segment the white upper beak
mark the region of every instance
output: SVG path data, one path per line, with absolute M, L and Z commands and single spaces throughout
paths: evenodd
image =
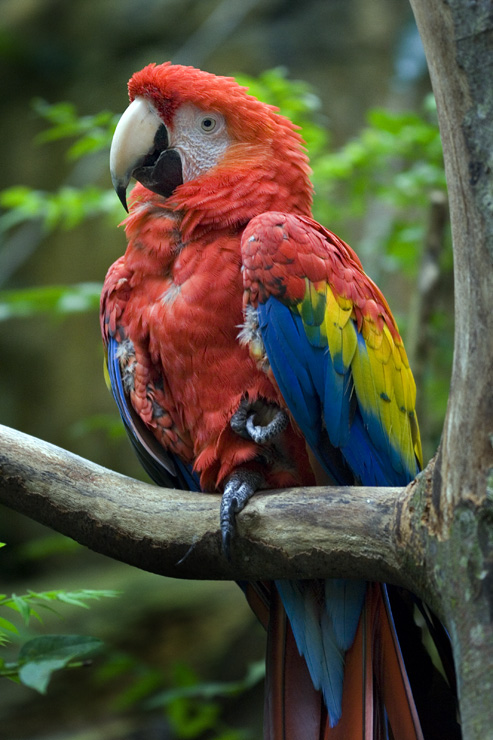
M 126 208 L 124 200 L 127 187 L 133 172 L 142 162 L 153 147 L 156 134 L 163 122 L 151 102 L 142 97 L 136 97 L 122 115 L 115 130 L 110 151 L 110 170 L 113 186 Z

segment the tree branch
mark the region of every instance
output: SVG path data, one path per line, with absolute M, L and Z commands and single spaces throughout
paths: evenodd
M 0 425 L 0 502 L 72 538 L 98 552 L 155 573 L 182 578 L 209 579 L 257 579 L 344 576 L 387 581 L 420 590 L 415 578 L 401 570 L 408 537 L 405 526 L 407 502 L 412 488 L 323 488 L 291 489 L 257 494 L 238 518 L 239 538 L 235 544 L 233 562 L 229 563 L 221 554 L 219 526 L 219 495 L 187 492 L 161 488 L 131 479 L 97 465 L 55 446 Z

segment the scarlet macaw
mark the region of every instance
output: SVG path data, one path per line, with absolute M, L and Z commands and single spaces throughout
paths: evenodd
M 124 206 L 130 177 L 137 179 L 125 225 L 128 248 L 107 273 L 101 301 L 101 323 L 112 389 L 126 427 L 143 464 L 158 484 L 222 493 L 221 524 L 224 551 L 231 557 L 236 515 L 257 490 L 315 484 L 323 470 L 326 481 L 342 485 L 405 485 L 420 471 L 422 456 L 415 407 L 415 386 L 401 338 L 386 301 L 350 247 L 311 218 L 312 189 L 308 159 L 296 127 L 276 110 L 251 96 L 231 78 L 220 77 L 192 68 L 168 63 L 146 67 L 129 80 L 130 104 L 116 128 L 110 158 L 112 180 Z M 389 724 L 398 740 L 422 737 L 394 632 L 385 590 L 360 581 L 286 581 L 244 587 L 268 627 L 268 695 L 266 701 L 265 737 L 298 739 L 384 737 Z M 378 683 L 384 710 L 371 690 Z

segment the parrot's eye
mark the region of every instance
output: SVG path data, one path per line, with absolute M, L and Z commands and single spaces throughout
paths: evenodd
M 201 127 L 204 132 L 209 133 L 215 130 L 218 124 L 217 118 L 208 115 L 201 119 Z

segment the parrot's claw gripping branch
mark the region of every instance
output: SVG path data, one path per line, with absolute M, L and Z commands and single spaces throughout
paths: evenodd
M 224 553 L 228 560 L 231 560 L 231 544 L 236 532 L 236 515 L 243 509 L 250 498 L 261 488 L 264 483 L 262 475 L 254 471 L 245 469 L 239 469 L 231 475 L 225 486 L 221 501 L 220 514 L 220 522 L 222 537 L 222 548 Z

